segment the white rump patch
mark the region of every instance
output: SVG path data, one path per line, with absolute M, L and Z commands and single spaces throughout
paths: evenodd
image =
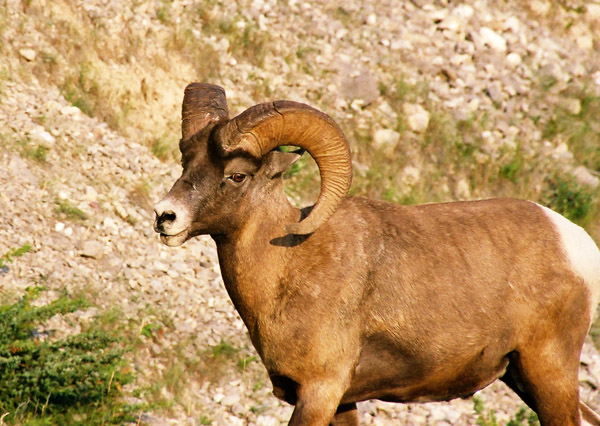
M 544 206 L 540 206 L 555 225 L 561 238 L 562 243 L 566 254 L 575 272 L 582 277 L 591 292 L 592 302 L 591 312 L 593 316 L 597 308 L 600 295 L 600 251 L 593 240 L 584 229 L 568 220 L 568 219 Z

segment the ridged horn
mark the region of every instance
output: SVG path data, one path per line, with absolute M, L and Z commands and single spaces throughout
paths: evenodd
M 212 123 L 228 119 L 229 115 L 225 91 L 222 87 L 206 83 L 195 82 L 190 84 L 185 88 L 182 106 L 182 140 L 186 140 L 193 136 Z
M 321 189 L 317 202 L 308 216 L 300 222 L 287 225 L 286 232 L 301 235 L 313 233 L 331 217 L 349 190 L 352 177 L 352 167 L 349 147 L 342 131 L 329 116 L 307 105 L 290 101 L 276 101 L 257 105 L 248 109 L 220 128 L 218 136 L 225 151 L 230 152 L 241 148 L 258 159 L 280 145 L 294 145 L 305 149 L 315 160 L 318 166 L 321 178 Z

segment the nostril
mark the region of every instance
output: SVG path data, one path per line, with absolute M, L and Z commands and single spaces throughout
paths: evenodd
M 172 222 L 176 220 L 176 214 L 173 212 L 164 212 L 162 216 L 163 221 L 165 221 Z
M 166 222 L 174 222 L 176 219 L 176 214 L 172 211 L 166 211 L 161 214 L 157 216 L 157 225 L 161 225 Z

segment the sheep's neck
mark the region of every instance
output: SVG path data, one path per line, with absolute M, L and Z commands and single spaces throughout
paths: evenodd
M 243 228 L 229 235 L 215 236 L 221 271 L 225 286 L 236 308 L 249 330 L 252 340 L 256 343 L 257 324 L 261 318 L 267 318 L 276 310 L 278 292 L 283 279 L 286 265 L 291 254 L 290 246 L 296 244 L 299 237 L 285 234 L 284 226 L 300 219 L 300 211 L 285 202 L 277 211 L 267 212 L 261 209 L 249 220 Z

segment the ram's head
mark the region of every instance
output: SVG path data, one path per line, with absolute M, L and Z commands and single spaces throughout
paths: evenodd
M 180 245 L 191 237 L 202 234 L 228 234 L 242 224 L 247 209 L 252 205 L 247 199 L 254 197 L 274 179 L 280 179 L 285 168 L 299 158 L 299 154 L 278 152 L 277 147 L 285 145 L 294 145 L 308 151 L 318 165 L 321 178 L 321 193 L 311 213 L 301 222 L 288 224 L 285 229 L 287 233 L 303 235 L 312 233 L 332 215 L 347 192 L 350 185 L 352 169 L 348 145 L 341 130 L 329 116 L 307 105 L 290 101 L 278 101 L 256 105 L 230 120 L 224 91 L 221 87 L 203 83 L 191 83 L 185 90 L 182 112 L 182 138 L 180 142 L 183 172 L 165 198 L 155 206 L 155 231 L 161 234 L 161 241 L 170 246 Z

